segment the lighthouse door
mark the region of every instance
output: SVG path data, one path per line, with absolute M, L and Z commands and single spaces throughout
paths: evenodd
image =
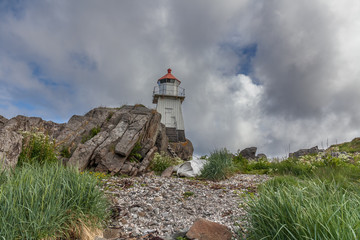
M 176 121 L 175 117 L 173 113 L 173 109 L 171 108 L 165 108 L 165 126 L 168 127 L 172 128 L 176 128 Z

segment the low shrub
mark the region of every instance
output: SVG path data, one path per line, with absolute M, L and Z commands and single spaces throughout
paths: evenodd
M 248 204 L 249 220 L 251 225 L 247 239 L 354 239 L 360 239 L 360 230 L 359 226 L 360 220 L 360 189 L 358 185 L 353 185 L 350 189 L 334 180 L 329 182 L 318 179 L 311 179 L 301 180 L 293 178 L 289 181 L 275 178 L 269 181 L 259 189 L 259 196 L 252 199 Z
M 159 154 L 160 153 L 155 153 L 154 157 L 151 163 L 150 169 L 158 174 L 160 174 L 166 169 L 171 166 L 178 165 L 184 162 L 179 158 L 173 158 L 167 155 L 166 153 L 162 152 Z
M 66 168 L 57 164 L 44 163 L 43 165 L 37 164 L 30 165 L 25 162 L 21 168 L 17 168 L 10 173 L 8 172 L 2 173 L 2 183 L 0 186 L 0 239 L 57 239 L 61 237 L 68 239 L 72 236 L 76 236 L 80 234 L 81 227 L 85 226 L 91 229 L 101 226 L 107 218 L 107 214 L 108 203 L 102 192 L 97 186 L 97 180 L 88 174 L 80 174 L 75 168 Z
M 57 162 L 55 142 L 50 140 L 49 136 L 41 132 L 36 132 L 36 129 L 29 132 L 26 131 L 22 132 L 23 137 L 22 150 L 19 156 L 17 166 L 21 166 L 26 163 L 31 164 L 38 164 L 53 163 Z
M 142 147 L 140 143 L 141 142 L 137 142 L 129 155 L 129 157 L 128 157 L 131 162 L 139 162 L 142 158 L 142 154 L 141 156 L 140 152 L 142 148 Z
M 81 142 L 82 144 L 93 138 L 95 136 L 101 131 L 101 128 L 99 127 L 95 127 L 91 129 L 89 134 L 83 136 Z
M 226 149 L 222 149 L 220 150 L 216 150 L 213 152 L 211 154 L 208 158 L 208 162 L 205 164 L 200 176 L 200 178 L 216 181 L 225 179 L 235 172 L 235 169 L 232 160 L 232 156 Z

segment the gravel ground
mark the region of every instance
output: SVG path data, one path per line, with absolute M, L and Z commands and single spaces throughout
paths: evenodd
M 234 238 L 238 238 L 237 234 L 246 223 L 244 219 L 246 212 L 241 206 L 244 201 L 244 195 L 247 193 L 255 193 L 257 186 L 270 178 L 265 175 L 256 175 L 238 174 L 229 179 L 219 182 L 203 181 L 177 177 L 165 178 L 154 176 L 149 176 L 125 178 L 115 177 L 104 180 L 105 184 L 103 190 L 111 199 L 113 206 L 113 213 L 112 220 L 109 224 L 108 228 L 104 233 L 104 237 L 115 239 L 160 239 L 158 238 L 147 238 L 144 236 L 158 236 L 164 239 L 173 239 L 175 233 L 186 232 L 197 218 L 204 218 L 211 221 L 217 222 L 230 227 L 234 235 Z

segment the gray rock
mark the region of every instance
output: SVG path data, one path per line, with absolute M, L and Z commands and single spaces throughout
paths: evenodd
M 4 129 L 0 130 L 0 169 L 5 167 L 7 168 L 16 166 L 22 147 L 22 135 L 16 132 L 8 130 Z
M 262 160 L 267 160 L 267 156 L 265 154 L 261 153 L 259 153 L 256 157 L 257 160 L 264 159 Z
M 299 157 L 311 154 L 315 154 L 319 153 L 320 149 L 319 151 L 318 146 L 313 147 L 308 149 L 301 149 L 293 153 L 290 153 L 289 156 L 290 157 L 298 158 Z
M 7 119 L 4 117 L 0 115 L 0 130 L 8 120 L 9 119 Z
M 240 152 L 241 155 L 245 158 L 249 160 L 254 160 L 256 159 L 256 155 L 257 147 L 248 147 L 250 148 L 246 148 L 241 151 Z
M 174 166 L 171 166 L 169 167 L 162 172 L 161 177 L 171 177 L 172 174 L 174 170 Z

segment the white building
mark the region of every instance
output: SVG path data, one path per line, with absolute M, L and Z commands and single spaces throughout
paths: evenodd
M 182 142 L 186 141 L 185 137 L 184 124 L 181 105 L 185 98 L 185 89 L 178 86 L 182 83 L 171 74 L 171 69 L 169 68 L 167 74 L 160 78 L 157 82 L 158 86 L 154 87 L 153 96 L 153 103 L 157 105 L 156 109 L 161 115 L 161 122 L 165 125 L 166 129 L 166 133 L 169 138 L 170 142 Z

